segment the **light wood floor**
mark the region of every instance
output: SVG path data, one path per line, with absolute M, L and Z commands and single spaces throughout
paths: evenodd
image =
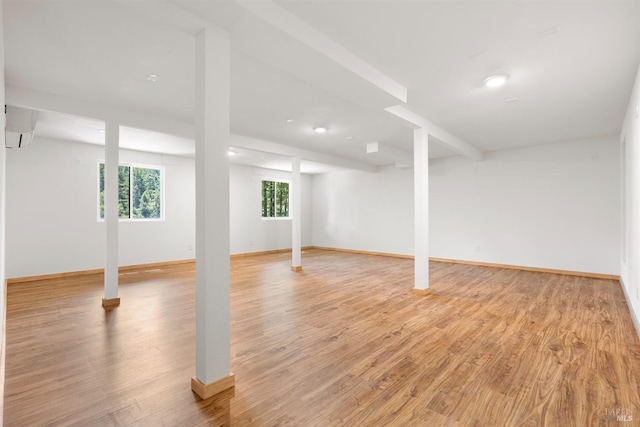
M 475 266 L 431 263 L 432 296 L 425 297 L 412 294 L 412 260 L 310 250 L 305 253 L 303 273 L 291 273 L 286 253 L 237 259 L 232 262 L 232 370 L 237 377 L 234 398 L 200 401 L 190 392 L 190 379 L 195 372 L 194 266 L 175 266 L 157 271 L 134 272 L 121 276 L 121 306 L 106 313 L 101 306 L 101 276 L 10 285 L 8 290 L 6 384 L 3 417 L 7 426 L 67 425 L 97 426 L 274 425 L 307 426 L 623 426 L 640 425 L 640 347 L 618 282 Z M 634 419 L 628 422 L 615 421 L 615 410 Z

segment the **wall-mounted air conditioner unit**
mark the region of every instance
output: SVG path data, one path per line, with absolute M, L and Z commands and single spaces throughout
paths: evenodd
M 10 106 L 5 106 L 6 121 L 5 134 L 5 147 L 12 149 L 21 149 L 28 148 L 32 141 L 34 135 L 36 124 L 36 111 Z

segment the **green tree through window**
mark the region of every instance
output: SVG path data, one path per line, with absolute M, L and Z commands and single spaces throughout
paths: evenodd
M 152 168 L 121 165 L 119 167 L 118 200 L 119 218 L 150 219 L 161 219 L 161 170 L 157 168 Z M 104 163 L 99 163 L 100 214 L 100 218 L 104 219 L 104 192 L 105 188 L 104 167 Z
M 119 179 L 118 190 L 118 194 L 119 218 L 130 218 L 130 181 L 131 183 L 130 174 L 130 167 L 126 166 L 119 166 L 118 171 Z
M 134 168 L 133 169 L 133 218 L 160 218 L 161 214 L 160 193 L 160 169 Z
M 289 218 L 289 183 L 283 182 L 262 180 L 262 218 Z

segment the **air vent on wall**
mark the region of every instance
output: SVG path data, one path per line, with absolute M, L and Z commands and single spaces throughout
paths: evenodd
M 5 147 L 12 149 L 24 149 L 29 147 L 33 139 L 36 125 L 36 111 L 5 105 L 6 122 L 5 133 Z

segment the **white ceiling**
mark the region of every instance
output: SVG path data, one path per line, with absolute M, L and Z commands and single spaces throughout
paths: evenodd
M 37 124 L 35 134 L 40 135 L 39 144 L 46 144 L 48 138 L 98 145 L 105 145 L 105 125 L 103 121 L 64 114 L 41 111 L 37 113 Z M 188 157 L 193 157 L 195 149 L 193 140 L 188 138 L 145 130 L 121 126 L 119 132 L 119 146 L 124 149 Z M 290 157 L 251 149 L 245 149 L 231 145 L 229 159 L 231 163 L 241 165 L 284 171 L 292 171 L 292 162 Z M 308 174 L 320 174 L 342 169 L 328 164 L 301 159 L 301 172 Z
M 276 2 L 280 6 L 408 89 L 408 107 L 450 133 L 481 150 L 487 151 L 619 133 L 640 57 L 640 1 L 436 1 L 302 0 Z M 194 38 L 140 10 L 141 2 L 151 11 L 158 3 L 129 0 L 4 0 L 5 63 L 6 85 L 114 108 L 192 124 L 194 112 Z M 230 31 L 232 44 L 231 125 L 232 133 L 377 166 L 403 161 L 412 154 L 412 131 L 382 108 L 393 105 L 390 97 L 327 57 L 281 31 L 232 0 L 204 1 L 181 0 L 170 3 Z M 47 113 L 41 114 L 35 135 L 97 143 L 104 139 L 85 120 Z M 183 135 L 163 136 L 130 130 L 122 131 L 123 147 L 130 136 L 133 148 L 193 156 L 193 142 Z M 240 150 L 232 162 L 284 169 L 290 164 L 287 158 Z M 493 90 L 483 87 L 484 78 L 498 70 L 511 76 L 505 87 Z M 431 158 L 455 154 L 438 143 L 429 144 Z M 374 155 L 365 154 L 366 142 L 376 141 L 388 149 Z M 323 124 L 331 129 L 326 135 L 314 135 L 311 127 Z M 157 83 L 146 80 L 150 72 L 159 75 Z M 315 163 L 314 174 L 330 170 Z

